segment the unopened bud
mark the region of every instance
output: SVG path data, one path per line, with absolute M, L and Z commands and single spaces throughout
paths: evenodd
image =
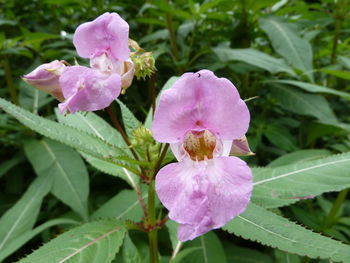
M 65 64 L 61 61 L 56 60 L 49 63 L 43 64 L 38 67 L 28 74 L 23 76 L 22 79 L 27 83 L 33 87 L 48 93 L 55 97 L 58 101 L 63 101 L 64 99 L 61 88 L 59 84 L 59 78 L 65 68 Z
M 234 140 L 233 141 L 231 149 L 230 154 L 230 155 L 239 156 L 256 155 L 250 149 L 248 141 L 246 137 L 247 136 L 244 136 L 238 139 Z
M 150 77 L 156 70 L 155 64 L 155 60 L 152 52 L 146 52 L 142 53 L 132 52 L 131 54 L 131 58 L 135 65 L 135 74 L 138 80 L 139 79 L 145 79 L 146 77 Z

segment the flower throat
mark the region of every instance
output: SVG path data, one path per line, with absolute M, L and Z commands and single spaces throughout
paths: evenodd
M 187 133 L 185 137 L 183 146 L 185 150 L 188 154 L 191 159 L 195 161 L 201 161 L 207 159 L 212 159 L 214 154 L 214 151 L 216 147 L 216 138 L 211 132 L 207 130 L 202 130 L 204 131 L 191 131 Z

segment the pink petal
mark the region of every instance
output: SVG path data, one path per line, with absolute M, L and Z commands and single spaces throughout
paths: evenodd
M 74 66 L 66 68 L 60 78 L 60 84 L 62 88 L 63 94 L 66 99 L 67 100 L 59 105 L 61 112 L 63 112 L 67 109 L 72 113 L 79 111 L 96 111 L 107 107 L 119 96 L 121 89 L 121 77 L 117 74 L 104 74 L 96 70 L 81 66 Z
M 235 157 L 219 157 L 207 161 L 195 162 L 188 160 L 184 160 L 178 163 L 172 163 L 162 168 L 158 173 L 156 177 L 156 190 L 159 197 L 164 206 L 169 210 L 169 218 L 183 225 L 180 229 L 179 234 L 179 240 L 184 241 L 196 237 L 212 229 L 218 228 L 224 225 L 233 218 L 244 211 L 250 199 L 252 188 L 252 174 L 250 169 L 245 162 Z
M 175 143 L 181 141 L 186 132 L 190 130 L 200 130 L 207 129 L 213 132 L 222 140 L 231 140 L 239 138 L 245 134 L 248 128 L 250 117 L 248 109 L 243 100 L 241 100 L 238 92 L 234 85 L 227 79 L 216 77 L 213 72 L 206 70 L 202 70 L 196 73 L 185 73 L 174 83 L 173 87 L 163 92 L 161 96 L 159 105 L 155 113 L 152 129 L 155 139 L 161 142 Z
M 103 53 L 107 53 L 117 60 L 125 60 L 129 58 L 130 52 L 128 45 L 129 35 L 129 24 L 116 13 L 109 13 L 107 12 L 92 21 L 81 24 L 75 31 L 73 39 L 73 43 L 79 55 L 84 58 L 92 58 Z

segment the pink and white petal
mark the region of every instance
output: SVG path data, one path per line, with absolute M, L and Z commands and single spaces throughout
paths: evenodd
M 206 161 L 196 162 L 186 159 L 178 163 L 169 164 L 161 169 L 156 176 L 156 190 L 160 200 L 169 211 L 169 218 L 181 224 L 190 225 L 199 229 L 207 229 L 206 231 L 223 226 L 230 220 L 244 211 L 250 199 L 252 188 L 252 175 L 250 169 L 245 162 L 235 157 L 220 157 Z M 207 218 L 204 223 L 202 219 Z M 205 230 L 197 230 L 201 232 Z
M 71 97 L 77 93 L 77 92 L 82 86 L 84 82 L 84 77 L 90 70 L 89 68 L 82 66 L 71 66 L 65 68 L 59 79 L 59 81 L 62 91 L 64 98 L 67 99 Z
M 124 20 L 116 13 L 109 13 L 107 12 L 92 21 L 81 24 L 76 30 L 73 37 L 73 43 L 79 55 L 84 58 L 92 58 L 107 52 L 111 52 L 114 58 L 120 60 L 125 60 L 129 57 L 130 53 L 128 46 L 128 41 L 129 27 L 128 23 Z
M 107 107 L 119 96 L 121 89 L 121 77 L 117 74 L 113 74 L 109 75 L 103 74 L 97 70 L 79 66 L 73 66 L 83 68 L 76 72 L 81 74 L 74 75 L 73 73 L 79 69 L 74 68 L 70 70 L 64 71 L 60 79 L 60 83 L 63 89 L 69 91 L 70 87 L 75 87 L 69 94 L 69 97 L 66 97 L 66 101 L 60 106 L 61 111 L 67 108 L 72 113 L 79 111 L 96 111 Z
M 233 218 L 244 212 L 250 200 L 253 186 L 252 176 L 252 172 L 245 162 L 236 157 L 219 157 L 211 160 L 212 162 L 207 167 L 206 172 L 208 175 L 212 186 L 207 193 L 209 201 L 209 207 L 211 219 L 213 220 L 213 228 L 220 228 Z
M 213 222 L 208 216 L 204 216 L 200 223 L 195 225 L 187 224 L 180 224 L 178 228 L 178 240 L 182 242 L 188 241 L 189 240 L 193 240 L 193 239 L 206 233 L 211 230 L 212 230 L 213 226 Z
M 234 85 L 227 79 L 216 77 L 213 72 L 206 70 L 202 70 L 196 73 L 185 73 L 174 83 L 173 87 L 163 92 L 161 96 L 159 105 L 156 111 L 152 129 L 155 139 L 161 142 L 166 142 L 173 143 L 181 141 L 186 132 L 190 130 L 202 130 L 207 129 L 215 133 L 221 140 L 231 140 L 239 138 L 245 134 L 248 128 L 250 118 L 248 109 L 243 100 L 241 100 L 238 92 Z

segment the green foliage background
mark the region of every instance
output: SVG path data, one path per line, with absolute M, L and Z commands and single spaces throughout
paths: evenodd
M 63 232 L 83 222 L 90 222 L 70 231 L 78 237 L 90 229 L 97 229 L 101 232 L 112 231 L 110 238 L 114 248 L 108 251 L 108 239 L 95 251 L 82 255 L 82 260 L 91 259 L 92 255 L 107 250 L 106 258 L 90 262 L 147 262 L 147 236 L 132 231 L 124 237 L 125 229 L 117 230 L 121 219 L 140 220 L 142 212 L 135 204 L 138 200 L 130 188 L 138 187 L 138 179 L 132 172 L 136 165 L 128 161 L 131 157 L 119 134 L 112 129 L 106 112 L 78 114 L 64 118 L 54 112 L 57 102 L 47 95 L 28 86 L 19 78 L 41 64 L 57 59 L 63 59 L 73 63 L 76 57 L 81 65 L 88 62 L 79 59 L 72 44 L 73 31 L 79 24 L 91 20 L 105 12 L 117 12 L 130 24 L 130 38 L 136 40 L 146 51 L 153 51 L 156 59 L 158 93 L 171 77 L 205 68 L 214 71 L 217 76 L 228 78 L 234 83 L 247 103 L 251 113 L 251 125 L 247 136 L 255 156 L 243 158 L 254 168 L 255 190 L 252 204 L 244 215 L 225 226 L 226 231 L 218 230 L 184 245 L 177 262 L 284 262 L 328 262 L 328 257 L 337 263 L 350 255 L 348 248 L 333 240 L 323 238 L 327 236 L 350 245 L 350 200 L 346 197 L 350 182 L 350 141 L 349 137 L 350 125 L 350 25 L 348 0 L 294 0 L 290 1 L 260 0 L 169 1 L 163 0 L 145 1 L 9 0 L 0 2 L 0 84 L 0 95 L 34 114 L 29 116 L 26 112 L 2 101 L 0 106 L 11 114 L 0 113 L 0 262 L 14 262 Z M 134 81 L 127 93 L 119 98 L 124 104 L 115 104 L 115 112 L 131 138 L 133 130 L 146 120 L 151 104 L 151 80 Z M 159 233 L 160 249 L 164 262 L 168 262 L 176 243 L 173 234 L 175 226 L 170 224 Z M 51 251 L 67 240 L 68 232 L 50 242 L 42 251 Z M 261 227 L 295 242 L 284 243 L 275 236 L 260 232 Z M 285 222 L 281 215 L 295 222 L 286 232 L 278 232 Z M 324 235 L 307 236 L 298 224 Z M 28 258 L 20 262 L 44 262 L 41 255 L 33 254 L 33 259 Z M 246 221 L 261 224 L 259 229 L 247 229 Z M 307 244 L 318 243 L 319 254 L 314 254 Z M 8 228 L 16 221 L 20 227 Z M 31 131 L 27 127 L 49 138 L 45 138 Z M 99 218 L 112 218 L 99 221 L 90 221 Z M 293 172 L 293 179 L 284 176 Z M 309 195 L 318 197 L 304 200 Z M 43 175 L 51 174 L 51 180 Z M 272 222 L 260 218 L 271 218 Z

